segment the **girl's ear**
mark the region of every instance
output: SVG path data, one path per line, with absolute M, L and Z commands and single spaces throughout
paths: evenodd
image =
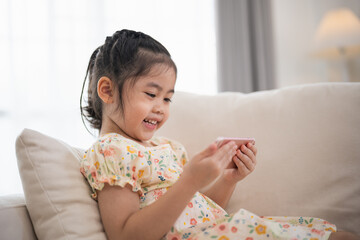
M 98 95 L 100 98 L 104 103 L 114 103 L 114 94 L 113 84 L 111 80 L 107 77 L 104 77 L 104 76 L 100 78 L 97 85 L 97 91 Z

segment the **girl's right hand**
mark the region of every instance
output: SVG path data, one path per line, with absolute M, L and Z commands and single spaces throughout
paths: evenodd
M 220 148 L 219 149 L 215 143 L 210 144 L 206 149 L 194 156 L 184 168 L 182 175 L 183 180 L 188 180 L 185 182 L 188 182 L 190 187 L 194 188 L 195 192 L 204 187 L 205 187 L 217 178 L 224 170 L 229 164 L 232 160 L 232 157 L 236 154 L 237 146 L 232 140 Z

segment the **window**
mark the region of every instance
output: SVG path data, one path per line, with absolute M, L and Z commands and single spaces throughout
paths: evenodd
M 56 0 L 52 1 L 40 0 L 29 1 L 23 0 L 10 0 L 0 2 L 0 51 L 1 49 L 0 62 L 2 76 L 0 80 L 0 129 L 2 134 L 1 143 L 2 156 L 0 160 L 2 168 L 0 194 L 18 193 L 23 191 L 18 173 L 15 152 L 15 140 L 23 128 L 33 129 L 81 148 L 87 148 L 95 140 L 87 132 L 82 124 L 79 112 L 79 97 L 88 61 L 93 50 L 104 42 L 105 37 L 120 29 L 126 28 L 145 32 L 161 42 L 169 51 L 178 67 L 178 76 L 176 90 L 207 94 L 217 93 L 214 0 L 178 0 L 174 1 L 160 0 L 155 1 L 143 0 L 125 1 L 107 0 L 103 1 L 91 0 Z

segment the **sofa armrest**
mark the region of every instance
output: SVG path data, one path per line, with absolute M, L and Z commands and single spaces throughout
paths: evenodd
M 25 200 L 23 195 L 19 194 L 13 194 L 9 195 L 0 196 L 0 239 L 5 240 L 35 240 L 37 239 L 25 204 Z

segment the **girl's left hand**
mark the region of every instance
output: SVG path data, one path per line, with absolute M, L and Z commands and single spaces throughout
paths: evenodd
M 249 143 L 245 145 L 241 145 L 239 149 L 236 151 L 236 155 L 231 159 L 233 160 L 225 170 L 223 174 L 223 179 L 224 177 L 226 181 L 235 183 L 243 179 L 252 172 L 254 171 L 257 162 L 256 159 L 257 150 L 256 146 L 250 143 Z

